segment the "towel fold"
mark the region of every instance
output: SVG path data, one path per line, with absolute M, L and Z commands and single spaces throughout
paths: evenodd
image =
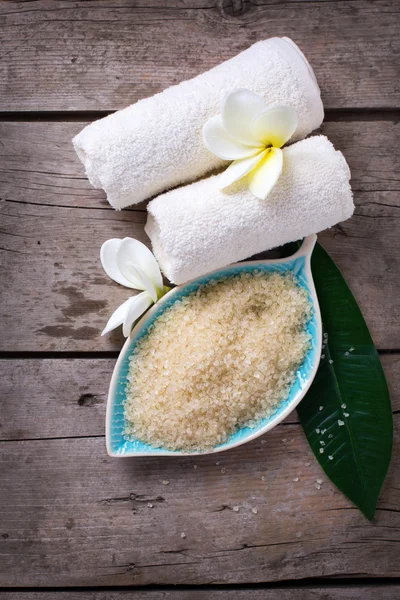
M 264 97 L 269 105 L 286 104 L 296 109 L 298 117 L 298 127 L 292 139 L 297 140 L 303 138 L 320 125 L 323 119 L 323 107 L 318 86 L 311 67 L 298 47 L 289 38 L 273 38 L 257 43 L 235 57 L 200 75 L 93 123 L 83 129 L 73 140 L 74 147 L 85 167 L 87 176 L 94 187 L 104 189 L 111 205 L 118 209 L 137 203 L 174 186 L 191 181 L 225 164 L 205 148 L 202 138 L 202 127 L 208 119 L 220 112 L 220 102 L 226 94 L 236 88 L 246 88 Z
M 161 268 L 170 281 L 179 284 L 264 251 L 321 231 L 349 218 L 353 214 L 354 208 L 350 183 L 350 172 L 344 157 L 325 136 L 315 136 L 291 145 L 283 150 L 283 171 L 275 187 L 264 202 L 258 199 L 248 190 L 245 178 L 223 191 L 217 189 L 216 176 L 171 191 L 158 197 L 148 204 L 149 214 L 145 229 L 152 242 L 153 250 Z

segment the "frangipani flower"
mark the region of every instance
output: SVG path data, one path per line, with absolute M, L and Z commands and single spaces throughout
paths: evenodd
M 161 273 L 157 262 L 151 251 L 140 241 L 131 238 L 117 239 L 113 238 L 107 241 L 101 246 L 100 257 L 103 268 L 109 277 L 118 283 L 126 287 L 143 291 L 139 294 L 130 298 L 117 308 L 110 318 L 102 334 L 103 335 L 123 324 L 123 335 L 128 338 L 133 324 L 148 308 L 165 294 L 170 288 L 164 287 Z
M 269 107 L 263 98 L 246 89 L 237 89 L 227 95 L 222 102 L 220 115 L 213 116 L 203 127 L 203 137 L 205 145 L 210 151 L 221 159 L 233 161 L 229 167 L 220 175 L 218 185 L 219 189 L 224 189 L 248 174 L 249 188 L 257 198 L 264 200 L 277 182 L 282 171 L 283 157 L 281 147 L 291 138 L 297 127 L 298 121 L 296 112 L 293 108 L 286 106 Z

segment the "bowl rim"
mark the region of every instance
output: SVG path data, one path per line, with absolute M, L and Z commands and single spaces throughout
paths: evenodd
M 114 367 L 108 391 L 105 422 L 106 428 L 106 448 L 109 456 L 119 458 L 146 457 L 155 457 L 167 456 L 172 458 L 186 456 L 197 456 L 215 454 L 229 450 L 249 442 L 263 435 L 283 421 L 297 406 L 307 393 L 314 379 L 318 369 L 322 346 L 322 323 L 319 304 L 311 271 L 311 257 L 317 238 L 316 233 L 306 237 L 298 251 L 289 257 L 278 259 L 263 259 L 251 261 L 243 261 L 231 264 L 179 285 L 169 291 L 140 318 L 125 341 Z M 272 415 L 265 426 L 244 438 L 230 444 L 223 448 L 216 447 L 209 450 L 188 452 L 178 450 L 172 451 L 160 448 L 153 448 L 157 452 L 147 451 L 129 451 L 121 454 L 111 449 L 112 410 L 118 383 L 118 376 L 121 364 L 125 359 L 133 340 L 146 323 L 165 301 L 187 286 L 202 278 L 223 272 L 227 269 L 244 266 L 249 267 L 264 264 L 272 265 L 286 263 L 302 257 L 306 258 L 304 268 L 313 306 L 316 325 L 315 337 L 317 344 L 315 351 L 315 360 L 307 381 L 305 385 L 294 399 L 276 416 Z

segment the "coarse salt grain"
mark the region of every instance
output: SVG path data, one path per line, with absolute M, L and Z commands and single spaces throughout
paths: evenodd
M 169 480 L 163 480 L 162 483 L 164 485 L 169 485 Z
M 264 475 L 263 477 L 262 475 L 261 480 L 265 482 L 266 481 L 266 477 Z
M 182 539 L 186 538 L 186 534 L 183 532 L 181 532 L 180 536 Z
M 329 460 L 333 460 L 333 456 L 331 455 L 329 455 L 328 458 Z
M 340 426 L 344 426 L 345 425 L 344 421 L 343 421 L 339 419 L 338 421 L 338 425 Z
M 318 490 L 322 489 L 321 488 L 321 485 L 320 485 L 316 483 L 315 482 L 314 487 Z
M 235 512 L 239 512 L 239 506 L 233 506 L 233 511 Z
M 293 477 L 293 482 L 298 482 L 299 481 L 299 477 L 295 477 L 294 479 Z
M 323 406 L 319 406 L 319 410 L 322 411 L 323 410 Z
M 319 451 L 322 455 L 324 452 L 324 448 L 320 448 Z
M 258 509 L 254 507 L 253 509 L 252 507 L 252 511 L 255 515 L 256 514 L 258 513 Z
M 208 283 L 189 295 L 178 300 L 161 314 L 150 327 L 148 333 L 138 342 L 130 359 L 126 400 L 124 410 L 127 425 L 124 433 L 127 439 L 137 438 L 155 447 L 190 450 L 208 449 L 222 443 L 242 425 L 254 427 L 260 420 L 274 413 L 282 401 L 286 399 L 310 344 L 310 336 L 305 328 L 313 311 L 306 291 L 289 275 L 260 273 L 249 272 Z
M 305 462 L 304 464 L 306 467 L 310 466 L 310 463 L 309 462 Z
M 318 478 L 316 479 L 316 483 L 321 485 L 323 483 L 322 479 Z

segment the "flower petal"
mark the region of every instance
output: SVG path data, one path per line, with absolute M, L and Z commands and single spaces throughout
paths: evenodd
M 130 269 L 129 271 L 128 265 L 132 265 L 144 272 L 158 290 L 163 290 L 163 281 L 159 266 L 152 252 L 141 242 L 132 238 L 124 238 L 117 252 L 116 261 L 119 269 L 123 276 L 136 285 L 136 289 L 146 289 L 142 281 L 137 279 Z
M 147 276 L 145 272 L 131 263 L 125 265 L 127 271 L 125 272 L 130 273 L 131 277 L 140 282 L 141 288 L 147 292 L 150 296 L 152 298 L 153 302 L 157 302 L 158 296 L 157 291 L 153 283 Z
M 264 200 L 268 195 L 277 182 L 282 171 L 283 161 L 283 154 L 281 149 L 277 148 L 272 148 L 266 151 L 266 154 L 257 166 L 249 175 L 249 188 L 256 197 L 262 200 Z
M 292 107 L 286 106 L 278 106 L 263 111 L 254 118 L 251 123 L 250 129 L 255 138 L 265 145 L 271 145 L 278 148 L 282 147 L 291 137 L 297 128 L 298 122 L 297 113 Z
M 256 166 L 262 159 L 267 152 L 267 150 L 259 152 L 256 156 L 239 160 L 232 162 L 230 166 L 219 176 L 218 185 L 218 189 L 223 189 L 242 178 L 255 168 Z
M 123 323 L 127 312 L 129 307 L 129 305 L 133 298 L 130 298 L 126 301 L 115 310 L 108 321 L 106 326 L 101 335 L 103 336 L 110 331 L 114 329 Z
M 233 160 L 248 157 L 257 153 L 260 149 L 258 145 L 254 146 L 248 146 L 236 141 L 227 134 L 222 124 L 222 120 L 220 115 L 216 115 L 207 121 L 203 127 L 203 140 L 206 147 L 215 155 L 224 160 Z
M 143 292 L 135 296 L 130 299 L 131 301 L 126 312 L 124 321 L 123 322 L 123 336 L 128 337 L 132 328 L 133 323 L 142 315 L 153 302 L 152 298 L 151 298 L 147 292 Z
M 221 111 L 223 126 L 229 136 L 238 142 L 244 144 L 261 147 L 262 145 L 252 133 L 250 127 L 252 121 L 255 116 L 267 108 L 267 104 L 263 98 L 246 89 L 237 89 L 226 96 L 222 102 Z
M 103 243 L 100 252 L 100 259 L 104 270 L 109 277 L 118 283 L 126 287 L 134 289 L 137 287 L 121 273 L 116 261 L 117 252 L 123 240 L 113 238 L 115 239 L 110 239 Z

